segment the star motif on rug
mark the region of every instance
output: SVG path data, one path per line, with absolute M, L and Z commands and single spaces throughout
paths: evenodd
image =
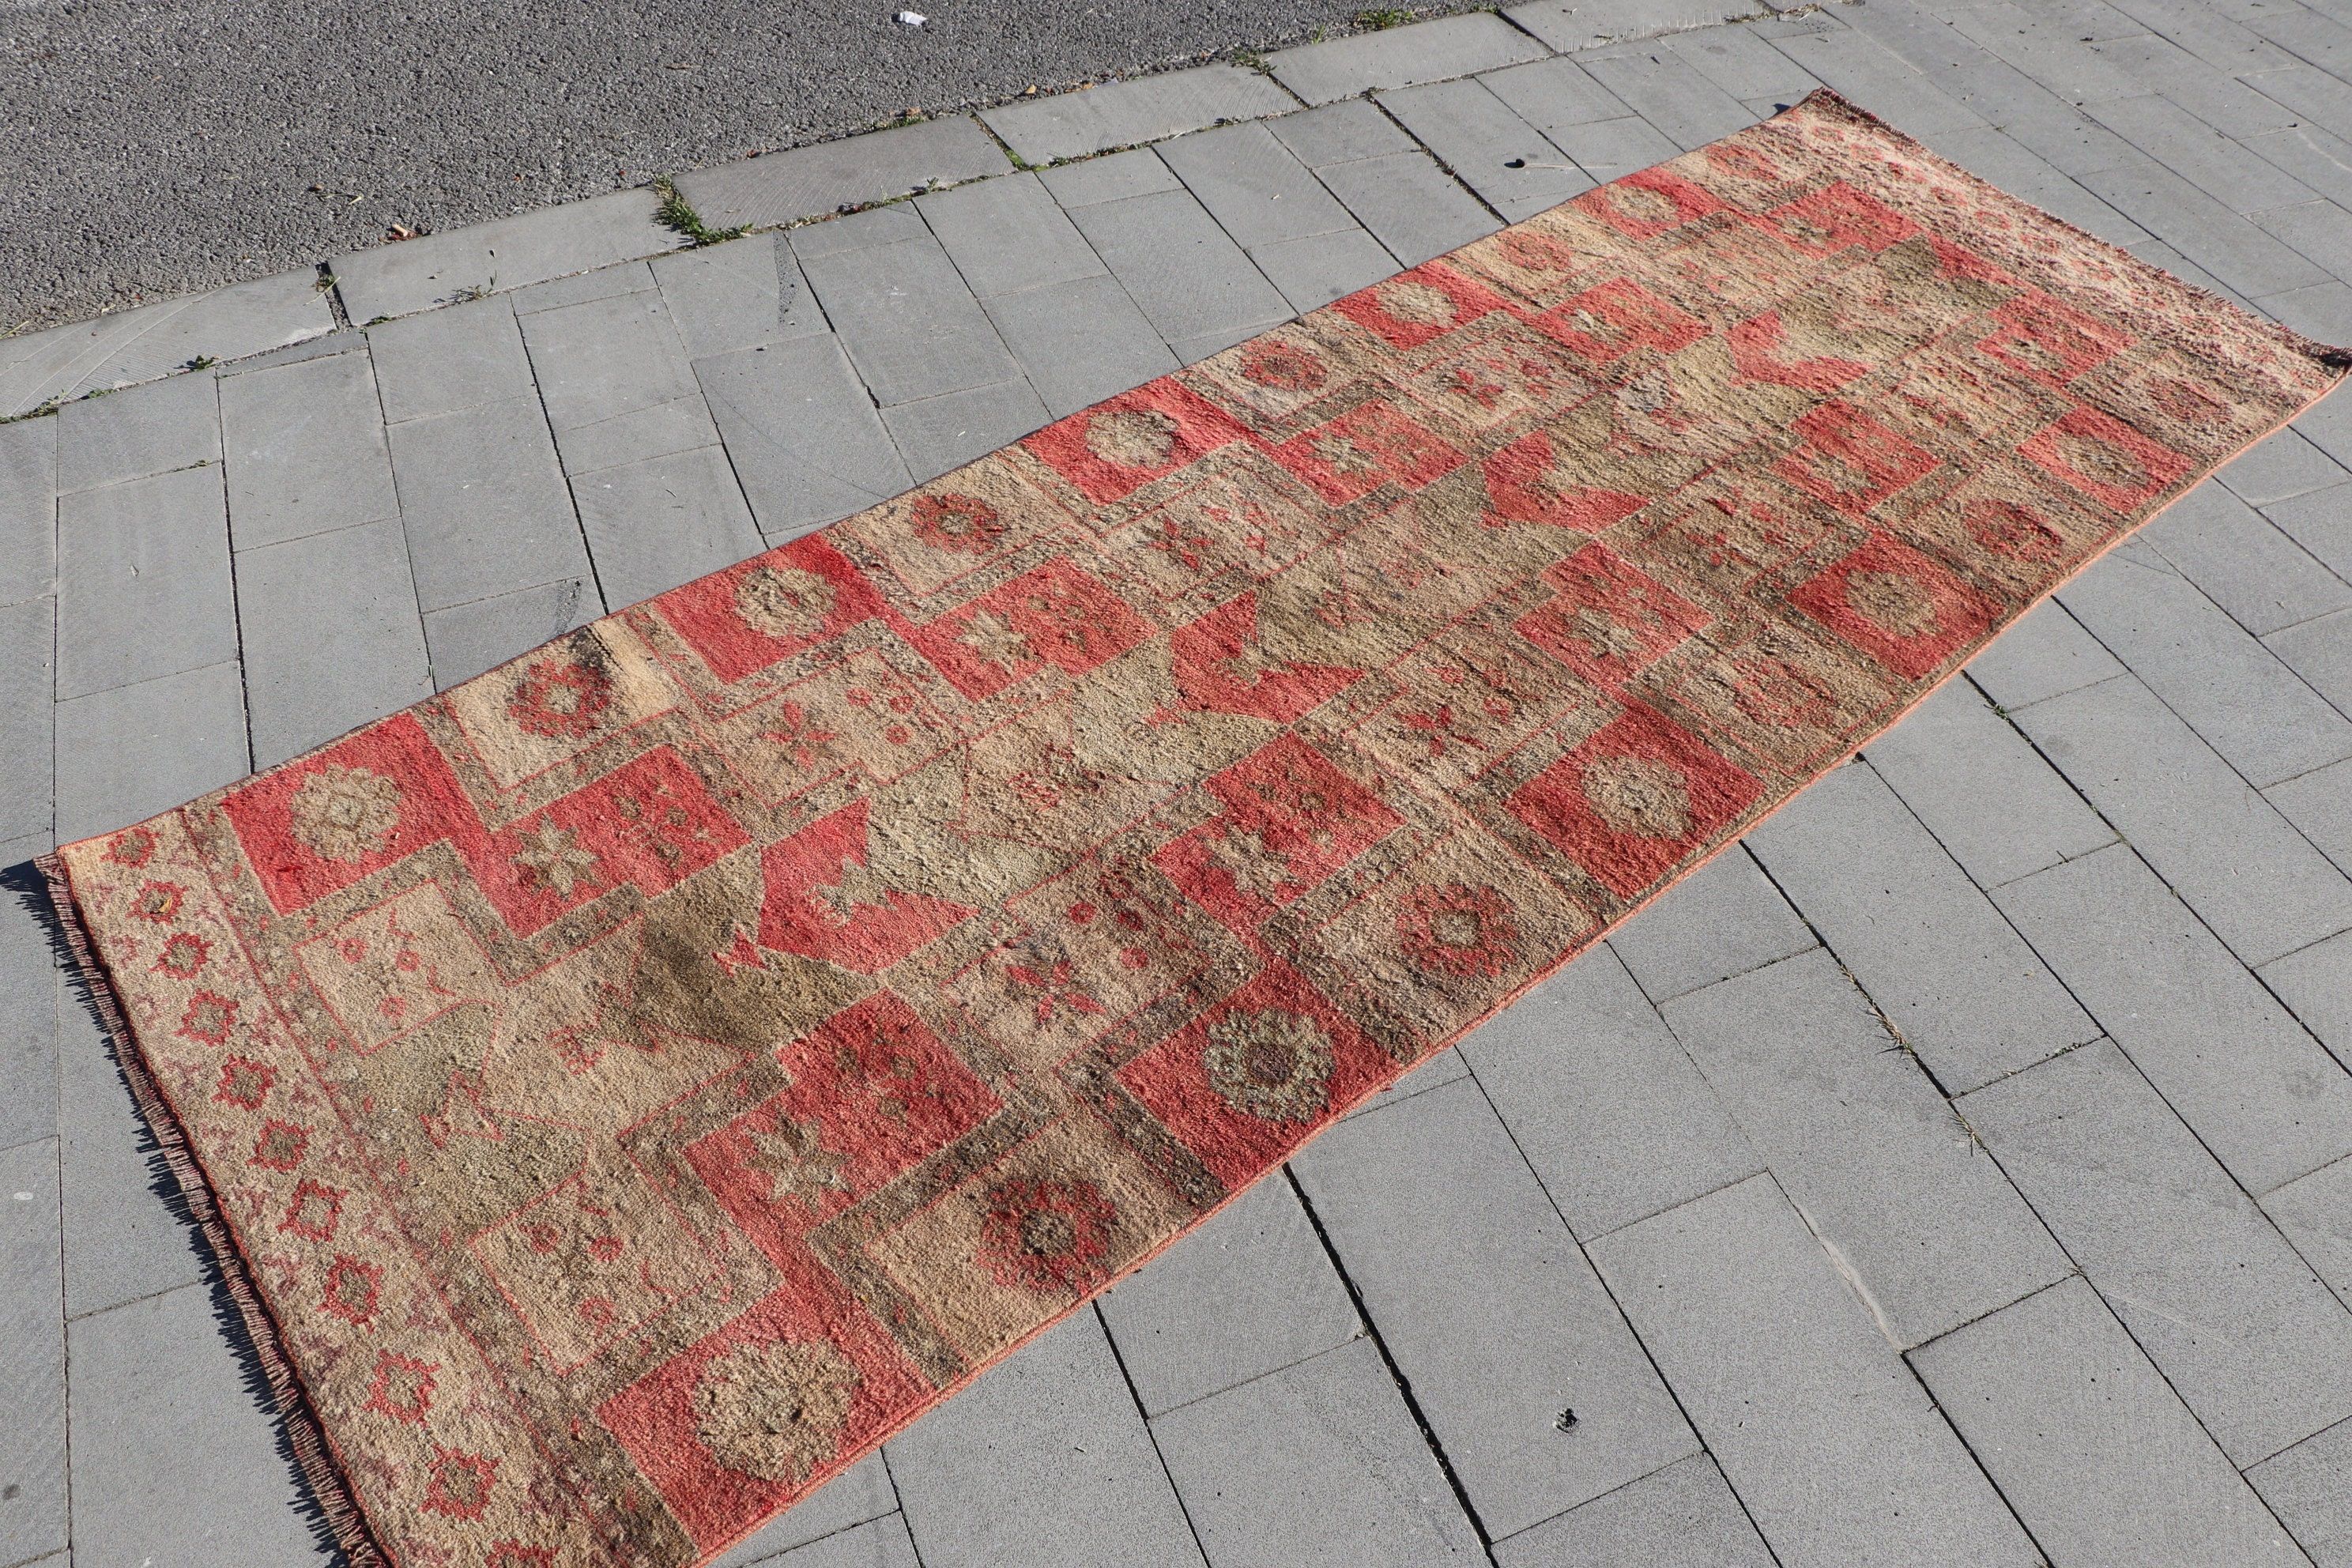
M 862 910 L 887 907 L 897 888 L 865 862 L 845 859 L 838 882 L 832 886 L 813 889 L 811 896 L 824 904 L 843 926 L 849 925 Z
M 528 880 L 561 898 L 569 898 L 581 882 L 589 879 L 599 860 L 597 855 L 577 846 L 575 832 L 549 820 L 522 837 L 521 845 L 513 857 L 516 863 L 524 868 Z
M 842 1173 L 843 1159 L 824 1149 L 818 1125 L 780 1116 L 773 1131 L 751 1133 L 750 1141 L 756 1152 L 749 1163 L 771 1179 L 772 1200 L 795 1198 L 813 1206 L 823 1192 L 846 1192 L 849 1185 Z

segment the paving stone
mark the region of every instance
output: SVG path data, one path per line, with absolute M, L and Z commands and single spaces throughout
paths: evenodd
M 1161 157 L 1233 238 L 1246 249 L 1355 227 L 1346 210 L 1265 125 L 1253 123 L 1222 128 L 1177 138 L 1157 148 Z
M 1315 1356 L 1361 1333 L 1357 1315 L 1289 1182 L 1276 1174 L 1259 1183 L 1099 1300 L 1102 1315 L 1141 1407 L 1149 1417 Z
M 1010 1563 L 1034 1568 L 1138 1568 L 1202 1563 L 1199 1549 L 1096 1313 L 1080 1310 L 1050 1328 L 887 1444 L 885 1453 L 908 1527 L 927 1568 L 995 1568 Z
M 0 843 L 52 832 L 53 826 L 53 721 L 56 600 L 43 597 L 0 606 Z
M 1547 135 L 1564 128 L 1612 121 L 1633 115 L 1637 111 L 1590 73 L 1580 60 L 1556 58 L 1486 74 L 1479 81 L 1517 116 Z
M 903 1521 L 896 1521 L 897 1497 L 879 1452 L 868 1455 L 793 1506 L 782 1515 L 714 1559 L 707 1568 L 749 1568 L 780 1562 L 796 1549 L 848 1532 L 851 1539 L 904 1541 Z M 891 1518 L 890 1526 L 866 1536 L 858 1528 Z M 821 1550 L 816 1556 L 792 1559 L 793 1565 L 824 1561 Z M 910 1566 L 915 1563 L 909 1545 L 902 1561 Z M 855 1554 L 842 1561 L 866 1568 Z M 886 1554 L 873 1568 L 895 1562 Z
M 2313 193 L 2305 191 L 2305 199 L 2297 204 L 2255 209 L 2257 225 L 2340 278 L 2352 264 L 2340 255 L 2344 236 L 2352 232 L 2352 215 L 2343 205 L 2326 199 L 2307 199 Z
M 2352 483 L 2342 483 L 2263 506 L 2264 514 L 2299 544 L 2340 576 L 2352 576 Z
M 614 609 L 631 605 L 761 552 L 764 543 L 724 452 L 716 444 L 673 455 L 599 469 L 574 479 L 573 491 L 599 585 Z
M 1508 221 L 1520 221 L 1591 188 L 1591 181 L 1559 148 L 1478 81 L 1458 81 L 1379 95 L 1378 101 L 1402 122 L 1441 161 Z
M 1614 42 L 1710 26 L 1741 13 L 1739 7 L 1724 0 L 1534 0 L 1507 8 L 1503 15 L 1554 49 L 1564 53 L 1594 49 Z
M 1653 1002 L 1661 1002 L 1814 946 L 1813 934 L 1744 849 L 1728 849 L 1694 871 L 1609 936 L 1608 942 Z
M 768 542 L 777 543 L 891 498 L 915 483 L 869 397 L 835 338 L 824 333 L 696 362 L 697 375 L 755 519 Z
M 1761 1171 L 1762 1162 L 1613 953 L 1604 947 L 1590 951 L 1464 1039 L 1452 1054 L 1468 1062 L 1518 1149 L 1575 1236 L 1586 1241 Z
M 1220 1568 L 1286 1568 L 1306 1562 L 1338 1562 L 1374 1568 L 1412 1568 L 1486 1561 L 1477 1540 L 1370 1340 L 1358 1340 L 1307 1362 L 1159 1417 L 1153 1431 L 1208 1558 Z
M 247 774 L 250 769 L 240 667 L 229 661 L 57 704 L 57 842 L 64 843 L 140 821 Z
M 1331 1128 L 1293 1162 L 1307 1198 L 1487 1533 L 1506 1536 L 1589 1500 L 1696 1450 L 1696 1439 L 1479 1087 L 1463 1079 Z M 1571 1429 L 1559 1429 L 1562 1410 L 1577 1412 Z
M 1051 416 L 1064 416 L 1178 368 L 1172 354 L 1118 280 L 1101 274 L 983 300 L 990 319 Z
M 826 331 L 828 327 L 805 286 L 790 247 L 781 235 L 763 233 L 656 258 L 653 271 L 688 359 L 695 360 Z
M 470 302 L 371 328 L 367 333 L 385 419 L 393 423 L 454 412 L 535 392 L 536 382 L 511 300 L 501 299 Z
M 1212 330 L 1197 335 L 1175 338 L 1169 341 L 1169 347 L 1181 365 L 1191 366 L 1247 341 L 1265 330 L 1266 323 L 1256 326 L 1229 327 Z
M 58 421 L 54 417 L 0 424 L 0 605 L 55 592 L 56 453 Z
M 2101 1031 L 1876 773 L 1856 764 L 1820 779 L 1791 805 L 1750 832 L 1748 847 L 1947 1091 L 1958 1093 L 2097 1037 Z
M 2333 279 L 2320 285 L 2258 297 L 2253 302 L 2258 311 L 2317 342 L 2335 344 L 2352 337 L 2352 284 Z
M 1912 1353 L 1912 1363 L 2040 1544 L 2056 1562 L 2093 1568 L 2197 1568 L 2207 1563 L 2302 1565 L 2304 1556 L 2091 1287 L 2076 1277 L 1969 1325 Z
M 1311 106 L 1326 103 L 1377 89 L 1400 88 L 1465 76 L 1544 56 L 1545 47 L 1496 15 L 1474 13 L 1280 50 L 1266 58 L 1275 78 Z
M 215 379 L 208 373 L 198 373 L 68 404 L 56 414 L 57 489 L 60 494 L 114 485 L 221 459 L 222 450 Z
M 584 272 L 677 248 L 681 238 L 653 216 L 661 198 L 643 188 L 569 203 L 335 258 L 330 267 L 350 319 L 362 324 Z M 706 207 L 704 216 L 715 226 L 724 226 Z
M 99 1563 L 170 1563 L 176 1568 L 245 1568 L 258 1563 L 290 1565 L 335 1561 L 295 1505 L 299 1495 L 291 1464 L 280 1454 L 277 1419 L 262 1409 L 215 1320 L 215 1302 L 207 1288 L 186 1287 L 72 1323 L 69 1334 L 69 1411 L 74 1441 L 72 1535 L 76 1560 Z
M 2095 194 L 2231 288 L 2249 297 L 2270 295 L 2329 280 L 2324 270 L 2169 170 L 2144 162 L 2133 167 L 2081 172 L 2075 176 Z
M 793 229 L 782 237 L 799 260 L 804 261 L 904 242 L 931 240 L 931 233 L 915 206 L 905 203 L 893 203 L 886 205 L 845 214 Z
M 861 376 L 883 407 L 1003 382 L 1018 374 L 1015 366 L 944 250 L 928 237 L 921 240 L 801 258 L 805 274 Z
M 399 515 L 383 428 L 383 414 L 369 355 L 356 353 L 333 355 L 223 379 L 219 391 L 232 545 L 239 551 Z
M 66 1371 L 61 1274 L 58 1143 L 53 1137 L 0 1151 L 0 1268 L 9 1286 L 0 1296 L 0 1562 L 23 1563 L 65 1547 L 68 1540 L 65 1413 Z
M 2352 1161 L 2338 1161 L 2264 1194 L 2260 1201 L 2263 1210 L 2312 1269 L 2342 1299 L 2352 1290 Z
M 1150 321 L 1174 349 L 1186 340 L 1232 332 L 1232 342 L 1291 316 L 1292 309 L 1241 249 L 1187 191 L 1175 190 L 1080 205 L 1070 216 Z
M 2345 1479 L 2352 1474 L 2352 1423 L 2338 1425 L 2248 1470 L 2245 1476 L 2277 1518 L 2286 1526 L 2316 1568 L 2348 1568 L 2352 1563 L 2352 1489 Z
M 2280 101 L 2337 137 L 2352 136 L 2352 92 L 2340 79 L 2313 65 L 2299 60 L 2293 65 L 2261 73 L 2252 84 L 2266 96 Z
M 2091 686 L 2124 672 L 2124 667 L 2055 601 L 2048 601 L 2030 611 L 1971 659 L 1967 668 L 1969 678 L 2002 709 L 2011 713 L 2050 698 Z
M 844 206 L 882 201 L 937 184 L 949 184 L 1007 172 L 1011 166 L 995 142 L 974 119 L 953 117 L 843 139 L 702 170 L 678 178 L 677 187 L 710 226 L 774 226 L 835 212 Z
M 1960 1100 L 1962 1112 L 2086 1275 L 2234 1464 L 2248 1467 L 2352 1413 L 2352 1317 L 2119 1050 L 2105 1041 L 2029 1069 Z
M 1976 0 L 1975 4 L 1953 8 L 1948 17 L 1956 30 L 2071 103 L 2100 107 L 2146 92 L 2146 86 L 2079 43 L 2072 28 L 2061 29 L 2042 5 L 2029 9 L 1992 0 Z
M 1783 1568 L 1854 1568 L 1927 1563 L 2034 1563 L 2041 1560 L 1990 1485 L 1769 1177 L 1756 1177 L 1627 1227 L 1591 1245 L 1591 1256 Z
M 1301 314 L 1396 274 L 1400 265 L 1378 241 L 1357 228 L 1259 246 L 1250 252 L 1253 261 Z
M 1773 45 L 1818 80 L 1857 103 L 1868 104 L 1905 132 L 1927 141 L 1943 132 L 1977 129 L 1988 122 L 1976 110 L 1869 37 L 1847 28 L 1816 34 L 1776 31 L 1770 36 Z
M 1680 149 L 1647 121 L 1635 116 L 1560 129 L 1553 139 L 1595 183 L 1606 183 L 1676 157 Z
M 1317 173 L 1326 186 L 1346 205 L 1352 216 L 1404 267 L 1414 267 L 1495 231 L 1501 225 L 1485 205 L 1444 173 L 1426 152 L 1415 150 L 1323 166 Z
M 2340 205 L 2352 205 L 2352 142 L 2300 120 L 2289 129 L 2246 139 L 2244 145 L 2258 156 L 2290 174 L 2308 186 Z
M 2352 781 L 2352 759 L 2272 786 L 2263 797 L 2310 843 L 2352 877 L 2352 795 L 2345 793 L 2347 783 Z
M 511 304 L 519 318 L 545 310 L 654 290 L 656 285 L 651 267 L 646 260 L 634 260 L 534 285 L 513 291 Z
M 63 988 L 49 939 L 47 905 L 14 889 L 0 890 L 0 1151 L 58 1135 L 57 1017 Z M 0 866 L 27 882 L 37 875 L 26 862 L 55 846 L 54 836 L 46 831 L 0 843 Z
M 1742 104 L 1675 52 L 1662 46 L 1584 57 L 1580 62 L 1590 76 L 1685 150 L 1695 149 L 1718 138 L 1748 128 L 1755 119 Z
M 1809 71 L 1768 43 L 1758 32 L 1748 26 L 1719 26 L 1663 39 L 1663 45 L 1733 97 L 1744 102 L 1764 98 L 1792 104 L 1820 85 Z
M 2063 173 L 2002 132 L 1988 125 L 1934 132 L 1930 150 L 2005 191 L 2116 245 L 2148 240 L 2146 231 Z
M 1361 1101 L 1341 1119 L 1367 1114 L 1411 1096 L 1469 1076 L 1466 1060 L 1458 1050 L 1441 1050 L 1411 1068 L 1389 1087 Z
M 243 282 L 0 342 L 0 417 L 21 413 L 49 401 L 145 382 L 181 371 L 197 359 L 231 361 L 324 334 L 333 328 L 332 313 L 314 272 L 307 270 Z
M 660 296 L 647 291 L 583 303 L 522 317 L 541 395 L 565 471 L 576 480 L 606 468 L 668 458 L 716 443 L 719 435 Z
M 236 616 L 228 572 L 228 543 L 220 468 L 206 465 L 60 498 L 58 695 L 67 699 L 213 664 L 237 656 Z
M 1022 379 L 884 408 L 881 416 L 917 484 L 928 481 L 1029 435 L 1050 421 L 1048 412 L 1034 389 Z
M 2263 639 L 2267 647 L 2340 710 L 2352 705 L 2352 610 L 2343 610 L 2273 632 Z
M 404 534 L 397 521 L 388 519 L 241 552 L 236 558 L 236 577 L 253 754 L 257 768 L 274 765 L 432 694 L 433 687 Z
M 2125 247 L 2137 258 L 2181 281 L 2256 314 L 2263 313 L 2259 306 L 2210 274 L 2196 266 L 2174 248 L 2152 238 L 2131 242 Z
M 2352 1080 L 2126 847 L 2119 845 L 2000 888 L 1994 898 L 2099 1023 L 2227 1168 L 2257 1194 L 2352 1151 Z
M 1139 149 L 1040 172 L 1039 180 L 1065 210 L 1145 195 L 1181 190 L 1181 183 L 1151 149 Z
M 1104 83 L 1083 89 L 1026 99 L 982 111 L 980 117 L 1024 163 L 1041 164 L 1152 141 L 1220 123 L 1283 114 L 1296 108 L 1296 101 L 1265 76 L 1229 65 L 1214 65 Z
M 1107 275 L 1105 267 L 1035 174 L 1023 173 L 919 198 L 915 205 L 972 293 L 986 301 L 991 297 Z
M 1711 1458 L 1703 1453 L 1677 1462 L 1548 1522 L 1496 1543 L 1493 1553 L 1499 1568 L 1644 1568 L 1669 1562 L 1680 1568 L 1771 1568 L 1773 1558 Z
M 2287 64 L 2290 58 L 2272 44 L 2229 18 L 2219 7 L 2195 0 L 2116 0 L 2116 7 L 2219 72 L 2242 73 Z M 2176 99 L 2196 108 L 2193 100 Z
M 2145 529 L 2140 536 L 2242 627 L 2259 637 L 2352 605 L 2352 590 L 2236 495 L 2218 485 L 2205 484 L 2182 499 Z
M 2050 1283 L 2068 1270 L 2063 1254 L 1913 1060 L 1892 1046 L 1870 1003 L 1828 954 L 1815 951 L 1667 1003 L 1662 1013 L 1735 1119 L 1893 1342 L 1912 1346 Z
M 2339 1060 L 2352 1066 L 2352 932 L 2341 934 L 2271 962 L 2259 972 L 2263 980 L 2306 1028 L 2317 1037 Z M 2347 1274 L 2347 1286 L 2352 1286 L 2352 1274 Z
M 530 395 L 391 426 L 389 437 L 419 605 L 426 612 L 590 572 L 573 507 L 539 399 Z
M 86 1005 L 68 989 L 59 1022 L 63 1304 L 67 1318 L 82 1317 L 196 1281 L 202 1274 L 196 1234 L 161 1194 L 177 1190 L 157 1156 L 109 1045 Z
M 1417 150 L 1412 139 L 1369 99 L 1352 99 L 1270 120 L 1265 127 L 1298 161 L 1318 173 L 1332 165 L 1377 158 Z
M 921 1568 L 903 1518 L 894 1513 L 805 1544 L 783 1555 L 769 1559 L 764 1568 Z
M 1955 680 L 1929 698 L 1890 731 L 1871 742 L 1865 759 L 1970 877 L 1984 887 L 1997 886 L 2114 842 L 2115 835 L 1971 683 Z
M 603 614 L 594 584 L 584 577 L 575 577 L 441 609 L 423 616 L 434 686 L 440 691 L 524 654 Z

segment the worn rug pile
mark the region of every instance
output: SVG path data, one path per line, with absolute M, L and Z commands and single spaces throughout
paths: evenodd
M 1329 1121 L 1502 1006 L 1883 730 L 2026 607 L 2340 378 L 2344 358 L 2188 287 L 1978 182 L 1828 93 L 1769 121 L 1610 185 L 1062 422 L 892 502 L 634 607 L 296 761 L 53 858 L 51 877 L 128 1070 L 227 1270 L 310 1477 L 355 1560 L 495 1568 L 691 1564 L 752 1530 L 1240 1192 Z

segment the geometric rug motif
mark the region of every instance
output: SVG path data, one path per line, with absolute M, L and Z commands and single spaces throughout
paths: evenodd
M 740 1538 L 1229 1200 L 1343 1112 L 1504 1005 L 1885 729 L 2026 608 L 2340 378 L 2344 358 L 2179 282 L 1960 172 L 1829 93 L 1767 122 L 1606 186 L 1077 415 L 893 501 L 626 610 L 293 762 L 55 858 L 51 869 L 129 1071 L 230 1275 L 309 1472 L 355 1559 L 445 1568 L 692 1564 Z

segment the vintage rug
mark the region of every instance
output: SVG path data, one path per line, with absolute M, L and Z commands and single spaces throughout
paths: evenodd
M 757 1526 L 1234 1195 L 1348 1108 L 1493 1013 L 1884 729 L 2039 597 L 2340 378 L 2346 359 L 2181 284 L 1962 174 L 1831 94 L 1611 185 L 1075 416 L 898 500 L 622 613 L 313 753 L 50 862 L 125 1061 L 232 1278 L 309 1472 L 355 1558 L 439 1568 L 694 1563 Z

